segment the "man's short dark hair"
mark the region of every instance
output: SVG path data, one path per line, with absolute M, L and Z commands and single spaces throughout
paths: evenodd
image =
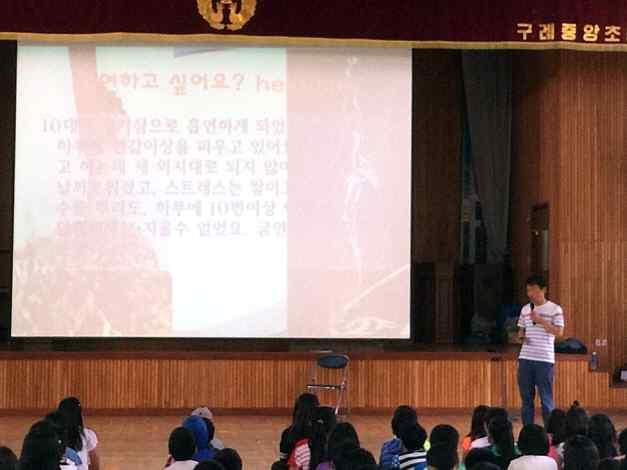
M 397 407 L 392 418 L 391 423 L 392 432 L 398 437 L 402 427 L 406 424 L 413 424 L 418 422 L 417 414 L 415 409 L 407 405 L 402 405 Z
M 175 461 L 180 461 L 191 460 L 196 450 L 196 444 L 192 432 L 186 428 L 182 427 L 178 427 L 172 431 L 169 440 L 169 452 Z
M 531 455 L 540 456 L 547 455 L 549 451 L 549 442 L 547 434 L 543 427 L 535 424 L 526 424 L 519 433 L 518 446 L 523 455 Z
M 488 448 L 474 448 L 469 451 L 464 460 L 464 463 L 467 470 L 473 469 L 477 464 L 482 463 L 490 463 L 494 464 L 498 466 L 499 461 L 495 454 Z
M 215 456 L 214 459 L 222 464 L 225 468 L 225 470 L 242 470 L 242 461 L 240 456 L 236 450 L 231 448 L 224 448 L 226 449 L 219 450 Z
M 537 274 L 533 274 L 526 279 L 526 285 L 531 286 L 536 285 L 540 287 L 542 289 L 546 289 L 547 285 L 546 281 L 543 276 Z
M 402 442 L 404 447 L 409 451 L 414 451 L 422 449 L 427 438 L 427 433 L 423 427 L 416 423 L 410 424 L 408 423 L 401 427 L 399 437 Z

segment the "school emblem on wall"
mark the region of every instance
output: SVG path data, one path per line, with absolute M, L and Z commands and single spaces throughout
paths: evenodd
M 228 30 L 233 31 L 241 29 L 255 14 L 257 0 L 197 0 L 199 13 L 209 23 L 212 28 L 219 30 Z

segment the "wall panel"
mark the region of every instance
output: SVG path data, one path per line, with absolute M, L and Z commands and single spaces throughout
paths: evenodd
M 194 407 L 201 403 L 223 410 L 255 410 L 262 412 L 288 410 L 307 382 L 312 358 L 302 354 L 272 355 L 265 359 L 244 353 L 222 358 L 216 354 L 204 356 L 197 354 L 191 358 L 143 355 L 125 358 L 120 356 L 99 358 L 92 353 L 49 356 L 45 354 L 8 357 L 0 356 L 0 412 L 51 409 L 63 396 L 78 395 L 88 409 L 132 414 L 148 409 L 158 413 Z M 516 378 L 516 361 L 514 355 L 475 353 L 442 354 L 438 360 L 438 353 L 381 354 L 355 357 L 350 366 L 349 382 L 351 407 L 358 410 L 387 410 L 405 402 L 421 409 L 468 409 L 480 404 L 520 407 Z M 587 407 L 600 408 L 627 409 L 627 389 L 610 389 L 608 374 L 588 372 L 585 357 L 560 357 L 557 367 L 556 386 L 556 400 L 559 406 L 566 406 L 576 399 Z M 332 377 L 321 375 L 320 380 L 326 380 Z
M 528 218 L 532 204 L 548 202 L 550 209 L 550 296 L 565 307 L 567 326 L 565 334 L 583 339 L 590 349 L 599 352 L 602 367 L 607 371 L 627 362 L 627 143 L 627 54 L 552 51 L 548 52 L 521 52 L 514 55 L 513 165 L 512 240 L 516 283 L 522 295 L 522 284 L 529 273 L 530 237 Z

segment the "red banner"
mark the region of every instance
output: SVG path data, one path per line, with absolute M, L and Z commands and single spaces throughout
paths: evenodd
M 61 35 L 84 35 L 88 37 L 110 33 L 119 33 L 109 38 L 181 40 L 196 34 L 196 39 L 213 39 L 218 36 L 253 42 L 281 41 L 285 42 L 322 43 L 336 40 L 360 42 L 373 41 L 391 41 L 390 45 L 410 45 L 414 47 L 498 47 L 627 49 L 627 2 L 612 0 L 501 0 L 397 0 L 393 2 L 380 0 L 161 0 L 157 2 L 145 0 L 3 0 L 0 4 L 0 39 L 50 39 L 55 40 L 82 39 L 86 37 L 65 37 Z

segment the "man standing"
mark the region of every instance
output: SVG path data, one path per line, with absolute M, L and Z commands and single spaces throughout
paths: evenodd
M 519 389 L 522 401 L 522 417 L 523 425 L 534 423 L 534 401 L 537 387 L 541 399 L 542 413 L 545 425 L 554 406 L 553 395 L 554 369 L 555 358 L 554 347 L 555 338 L 563 336 L 564 318 L 562 307 L 546 299 L 546 282 L 541 276 L 533 275 L 526 280 L 526 292 L 530 302 L 522 308 L 518 323 L 519 337 L 523 342 L 519 357 L 518 377 Z

